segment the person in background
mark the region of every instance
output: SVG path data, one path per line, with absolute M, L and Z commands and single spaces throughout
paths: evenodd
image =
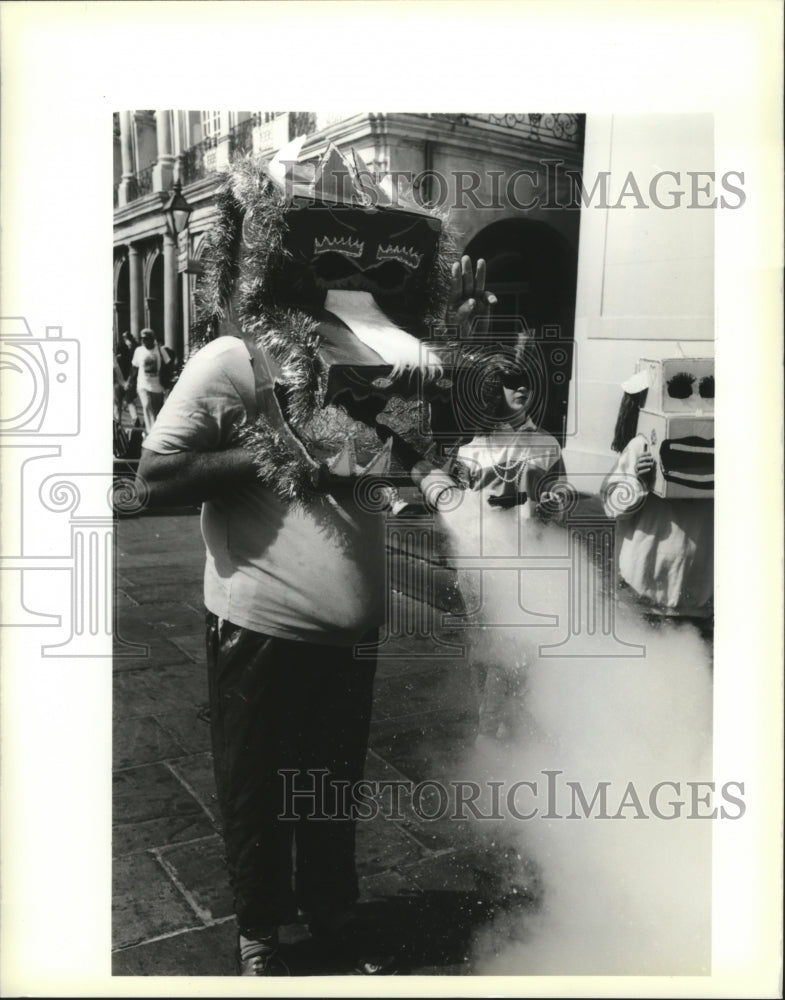
M 458 450 L 458 460 L 467 469 L 470 488 L 484 493 L 491 506 L 508 507 L 523 504 L 522 516 L 529 518 L 535 516 L 548 517 L 553 504 L 550 495 L 551 488 L 566 476 L 559 443 L 551 434 L 537 427 L 532 417 L 537 401 L 532 379 L 523 364 L 516 360 L 500 358 L 491 364 L 489 373 L 484 383 L 484 393 L 491 402 L 493 427 L 486 433 L 479 434 Z
M 123 406 L 123 402 L 127 386 L 127 381 L 123 373 L 116 352 L 113 357 L 113 414 L 114 422 L 119 425 L 121 421 Z
M 693 622 L 705 639 L 712 635 L 713 615 L 714 499 L 666 499 L 650 493 L 656 465 L 645 437 L 637 434 L 638 415 L 648 392 L 634 376 L 622 384 L 624 394 L 618 416 L 612 448 L 620 456 L 602 485 L 601 496 L 606 514 L 616 520 L 616 555 L 621 585 L 631 590 L 652 624 L 661 624 L 664 620 Z
M 162 374 L 165 368 L 171 365 L 172 359 L 167 347 L 162 347 L 157 343 L 154 331 L 148 327 L 141 331 L 141 345 L 135 349 L 132 359 L 132 369 L 128 393 L 135 389 L 141 402 L 146 435 L 150 433 L 156 418 L 164 404 L 164 385 L 162 381 Z
M 519 360 L 501 358 L 492 364 L 484 383 L 484 394 L 490 403 L 493 428 L 459 448 L 458 459 L 465 469 L 470 489 L 483 493 L 486 503 L 499 510 L 499 516 L 507 516 L 505 509 L 515 507 L 520 517 L 560 521 L 559 504 L 551 489 L 566 477 L 560 445 L 554 437 L 537 426 L 532 417 L 538 401 L 531 376 Z M 502 629 L 492 636 L 481 631 L 472 650 L 472 664 L 478 699 L 478 746 L 489 741 L 514 739 L 517 735 L 520 703 L 524 691 L 527 659 L 521 643 Z
M 114 420 L 121 425 L 124 412 L 127 407 L 132 427 L 136 425 L 138 418 L 136 403 L 136 393 L 134 389 L 132 398 L 129 398 L 129 389 L 132 370 L 132 361 L 134 353 L 138 345 L 129 332 L 125 331 L 115 345 L 113 364 L 114 370 L 113 384 L 114 390 Z

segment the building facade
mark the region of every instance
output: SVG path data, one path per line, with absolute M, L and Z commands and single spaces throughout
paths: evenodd
M 161 341 L 183 358 L 188 352 L 194 315 L 194 293 L 205 235 L 213 222 L 220 171 L 246 152 L 269 157 L 297 135 L 308 136 L 300 158 L 320 157 L 330 141 L 345 150 L 354 148 L 377 177 L 391 174 L 403 184 L 412 183 L 414 197 L 447 212 L 458 237 L 459 250 L 488 262 L 488 287 L 498 295 L 497 329 L 524 329 L 550 340 L 544 359 L 549 389 L 544 425 L 563 440 L 569 402 L 576 286 L 580 205 L 570 196 L 582 166 L 584 117 L 574 114 L 470 114 L 270 112 L 232 111 L 133 110 L 114 115 L 114 335 L 129 330 L 136 338 L 143 326 L 152 326 Z M 168 232 L 162 209 L 178 179 L 192 211 L 187 229 L 176 238 Z

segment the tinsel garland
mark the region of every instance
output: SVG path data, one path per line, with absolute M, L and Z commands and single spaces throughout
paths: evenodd
M 308 458 L 287 435 L 274 429 L 262 416 L 255 421 L 240 428 L 237 433 L 237 441 L 252 454 L 259 480 L 274 492 L 285 503 L 298 503 L 310 506 L 324 503 L 326 499 L 324 492 L 319 489 L 318 480 L 319 466 Z
M 318 354 L 319 340 L 316 321 L 302 311 L 287 309 L 266 310 L 261 316 L 248 319 L 245 324 L 246 332 L 253 336 L 259 346 L 266 350 L 278 365 L 281 371 L 281 380 L 287 389 L 289 417 L 295 425 L 304 423 L 310 419 L 321 402 L 321 397 L 325 389 L 326 375 L 322 361 Z

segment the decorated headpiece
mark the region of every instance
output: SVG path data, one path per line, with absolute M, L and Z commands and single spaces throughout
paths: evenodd
M 402 190 L 379 186 L 355 150 L 350 159 L 331 143 L 318 165 L 296 163 L 297 145 L 281 151 L 265 170 L 288 206 L 283 244 L 287 257 L 280 271 L 280 290 L 286 295 L 303 295 L 310 301 L 332 289 L 367 291 L 415 320 L 426 301 L 439 246 L 443 221 L 420 206 Z M 246 217 L 248 226 L 253 227 L 253 213 Z
M 354 290 L 372 294 L 376 302 L 398 326 L 420 339 L 433 335 L 434 328 L 443 319 L 454 247 L 443 219 L 419 205 L 403 189 L 378 184 L 355 151 L 349 159 L 331 143 L 318 164 L 297 161 L 304 139 L 292 142 L 265 165 L 251 155 L 233 164 L 218 200 L 218 218 L 207 243 L 205 262 L 206 273 L 200 296 L 203 319 L 218 328 L 230 309 L 244 328 L 265 313 L 287 307 L 314 312 L 324 307 L 328 292 Z
M 436 347 L 428 343 L 442 334 L 454 251 L 453 238 L 443 220 L 400 190 L 378 184 L 355 152 L 349 158 L 331 144 L 318 164 L 298 162 L 303 140 L 297 140 L 265 165 L 251 155 L 233 164 L 217 199 L 218 216 L 203 254 L 204 274 L 196 297 L 203 340 L 222 332 L 251 336 L 275 360 L 279 371 L 277 395 L 284 423 L 297 440 L 291 463 L 282 460 L 288 443 L 259 426 L 253 443 L 244 430 L 246 444 L 254 446 L 266 471 L 262 477 L 282 496 L 306 499 L 301 453 L 320 451 L 332 469 L 359 471 L 352 458 L 361 439 L 367 443 L 369 428 L 376 443 L 387 434 L 376 418 L 390 403 L 396 432 L 422 431 L 426 395 L 449 392 Z M 370 468 L 379 471 L 378 454 L 370 454 Z

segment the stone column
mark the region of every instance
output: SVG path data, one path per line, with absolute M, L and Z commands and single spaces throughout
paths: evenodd
M 141 251 L 135 246 L 129 243 L 128 252 L 130 296 L 130 331 L 138 342 L 140 332 L 145 323 L 144 312 L 144 294 Z
M 171 188 L 174 178 L 174 156 L 172 150 L 171 111 L 167 110 L 155 110 L 156 122 L 156 131 L 158 155 L 156 164 L 153 170 L 153 191 L 167 191 Z
M 220 131 L 215 152 L 216 157 L 215 164 L 215 170 L 223 170 L 227 168 L 231 161 L 231 135 L 230 112 L 226 111 L 220 111 Z
M 164 342 L 166 346 L 177 354 L 178 358 L 182 358 L 182 346 L 179 342 L 179 337 L 177 325 L 178 312 L 177 281 L 178 250 L 176 240 L 166 231 L 163 238 L 164 274 Z
M 182 350 L 180 357 L 181 360 L 185 358 L 190 348 L 191 310 L 191 275 L 186 271 L 183 276 L 182 287 L 182 296 L 181 300 L 183 341 Z
M 121 152 L 122 173 L 118 191 L 118 208 L 133 200 L 134 164 L 132 124 L 130 111 L 121 111 L 119 116 L 120 120 Z

